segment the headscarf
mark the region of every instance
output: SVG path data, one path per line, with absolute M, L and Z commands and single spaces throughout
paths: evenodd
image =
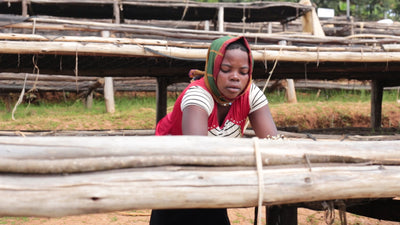
M 251 53 L 250 46 L 244 36 L 234 37 L 230 36 L 226 36 L 221 38 L 214 40 L 211 44 L 208 50 L 206 62 L 205 66 L 204 77 L 205 84 L 208 89 L 212 94 L 213 98 L 219 103 L 224 105 L 225 104 L 231 103 L 237 98 L 244 94 L 251 86 L 253 67 L 253 59 Z M 241 94 L 234 99 L 230 99 L 222 95 L 219 90 L 217 86 L 217 78 L 223 58 L 224 58 L 227 46 L 232 43 L 237 41 L 240 41 L 248 50 L 250 68 L 249 69 L 249 79 L 246 87 Z M 200 71 L 191 70 L 190 74 L 198 75 Z

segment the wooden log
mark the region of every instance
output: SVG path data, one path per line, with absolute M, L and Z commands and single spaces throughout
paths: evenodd
M 389 159 L 395 161 L 400 159 L 398 151 L 399 142 L 342 142 L 276 141 L 252 139 L 236 139 L 183 136 L 171 137 L 104 137 L 100 138 L 86 137 L 40 137 L 32 138 L 0 137 L 0 157 L 2 169 L 0 175 L 0 196 L 5 196 L 0 204 L 0 216 L 40 216 L 53 217 L 124 210 L 141 209 L 248 207 L 257 205 L 259 187 L 254 155 L 254 143 L 258 142 L 265 166 L 262 171 L 264 182 L 263 204 L 268 205 L 286 204 L 321 200 L 394 197 L 400 195 L 400 167 L 392 165 L 380 165 L 353 163 L 343 160 L 349 164 L 316 164 L 312 157 L 305 164 L 304 155 L 314 155 L 337 162 L 334 158 L 352 156 L 372 160 Z M 101 172 L 98 168 L 90 172 L 82 170 L 78 173 L 57 171 L 63 160 L 71 159 L 75 160 L 84 159 L 83 164 L 90 164 L 91 159 L 97 159 L 105 165 L 114 158 L 139 155 L 146 155 L 146 162 L 162 155 L 169 163 L 164 166 L 150 166 L 121 169 L 117 166 Z M 212 167 L 199 166 L 201 156 L 210 156 L 209 159 L 229 157 L 239 162 L 246 154 L 251 162 L 248 168 L 236 163 L 230 165 L 217 163 Z M 31 168 L 27 174 L 20 174 L 20 165 L 26 165 L 27 160 L 56 163 L 54 168 L 46 166 L 50 173 L 39 173 Z M 278 157 L 282 160 L 301 157 L 301 159 L 296 166 L 271 166 L 272 159 Z M 198 161 L 193 164 L 183 164 L 179 166 L 171 161 L 175 157 L 186 157 Z M 72 167 L 83 163 L 76 161 L 68 163 Z M 3 163 L 9 159 L 15 159 L 14 164 Z M 14 166 L 13 171 L 4 172 L 4 167 L 9 169 Z
M 204 60 L 207 53 L 207 49 L 193 49 L 173 47 L 149 46 L 128 45 L 124 44 L 120 45 L 112 44 L 90 43 L 64 42 L 29 42 L 30 49 L 25 47 L 27 43 L 14 41 L 0 41 L 0 47 L 3 53 L 18 54 L 39 54 L 74 55 L 78 52 L 81 55 L 123 56 L 134 57 L 169 57 L 190 60 Z M 254 60 L 258 61 L 273 60 L 279 58 L 280 61 L 307 62 L 384 62 L 384 63 L 400 61 L 400 52 L 299 52 L 283 50 L 281 51 L 275 51 L 253 50 Z M 151 50 L 153 51 L 146 50 L 146 48 Z
M 22 139 L 17 137 L 0 137 L 0 172 L 37 173 L 71 173 L 75 172 L 155 166 L 178 165 L 207 166 L 254 166 L 253 145 L 253 139 L 231 139 L 225 140 L 220 138 L 173 136 L 171 137 L 104 137 L 100 138 L 90 137 L 27 137 Z M 372 141 L 368 142 L 354 141 L 349 142 L 331 141 L 323 142 L 301 141 L 277 141 L 259 140 L 259 148 L 265 166 L 282 165 L 305 165 L 309 163 L 375 163 L 381 165 L 398 165 L 400 161 L 400 154 L 398 150 L 399 141 Z M 159 149 L 161 145 L 169 150 Z M 235 147 L 228 149 L 223 145 Z
M 255 170 L 250 168 L 215 170 L 205 167 L 188 168 L 184 167 L 168 167 L 152 168 L 117 170 L 103 172 L 51 175 L 26 175 L 1 173 L 0 178 L 0 196 L 5 196 L 0 204 L 0 216 L 38 216 L 55 217 L 72 215 L 138 209 L 200 208 L 243 207 L 251 207 L 256 205 L 258 188 L 257 177 Z M 399 188 L 399 180 L 400 168 L 392 166 L 385 166 L 383 170 L 378 166 L 354 166 L 338 167 L 325 166 L 315 167 L 311 172 L 306 168 L 272 168 L 262 170 L 265 178 L 263 204 L 271 205 L 323 200 L 364 198 L 382 198 L 400 195 Z

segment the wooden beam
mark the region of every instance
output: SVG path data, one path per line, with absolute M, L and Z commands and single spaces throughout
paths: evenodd
M 156 123 L 158 123 L 167 113 L 167 89 L 168 83 L 167 78 L 163 77 L 157 77 L 156 97 L 156 108 L 157 106 L 156 113 Z
M 267 218 L 267 225 L 298 225 L 297 208 L 296 206 L 282 205 L 275 205 L 273 206 L 267 206 L 266 214 Z
M 382 82 L 379 80 L 372 80 L 371 85 L 371 128 L 375 130 L 379 130 L 381 127 L 382 108 L 383 88 Z

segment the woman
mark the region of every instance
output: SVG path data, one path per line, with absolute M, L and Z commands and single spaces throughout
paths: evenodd
M 247 116 L 257 137 L 264 138 L 277 135 L 277 130 L 268 106 L 268 100 L 259 88 L 252 83 L 253 61 L 249 44 L 244 37 L 234 37 L 226 36 L 213 41 L 208 51 L 203 77 L 192 82 L 181 94 L 176 101 L 172 112 L 158 122 L 156 129 L 156 135 L 194 135 L 230 137 L 241 137 L 243 133 Z M 179 210 L 153 210 L 150 221 L 150 225 L 191 225 L 195 224 L 208 225 L 230 225 L 226 209 L 181 209 Z

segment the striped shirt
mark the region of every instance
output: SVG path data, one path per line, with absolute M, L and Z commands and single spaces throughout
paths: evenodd
M 211 94 L 206 90 L 200 86 L 191 86 L 186 92 L 182 99 L 182 101 L 180 106 L 182 111 L 186 107 L 190 105 L 195 105 L 203 108 L 207 113 L 209 117 L 211 115 L 216 105 Z M 213 125 L 212 127 L 209 127 L 208 135 L 211 136 L 236 137 L 241 137 L 241 126 L 238 124 L 242 124 L 246 121 L 237 121 L 233 118 L 228 118 L 222 126 Z M 266 97 L 258 87 L 253 83 L 251 84 L 249 98 L 250 109 L 249 114 L 255 111 L 268 104 L 268 101 Z

